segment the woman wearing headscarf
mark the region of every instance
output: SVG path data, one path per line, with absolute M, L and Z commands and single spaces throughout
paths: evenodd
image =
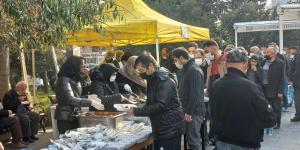
M 79 107 L 88 107 L 92 106 L 98 109 L 103 109 L 103 104 L 102 106 L 101 101 L 96 101 L 100 99 L 93 99 L 95 100 L 80 97 L 82 91 L 80 81 L 82 81 L 84 77 L 84 74 L 82 70 L 84 66 L 84 60 L 82 57 L 70 56 L 62 66 L 58 74 L 58 78 L 56 82 L 56 91 L 55 91 L 58 104 L 55 111 L 55 119 L 57 120 L 57 124 L 60 135 L 64 133 L 68 130 L 74 129 L 78 127 L 78 121 L 75 117 L 77 111 Z
M 127 61 L 123 68 L 120 69 L 117 75 L 117 79 L 116 80 L 119 86 L 120 92 L 123 94 L 129 94 L 129 90 L 124 87 L 127 83 L 131 88 L 132 92 L 137 95 L 141 98 L 143 98 L 144 94 L 145 92 L 146 94 L 146 80 L 142 79 L 136 72 L 134 68 L 135 61 L 137 58 L 137 56 L 131 56 Z
M 117 85 L 116 81 L 115 81 L 118 70 L 114 65 L 110 63 L 106 63 L 101 65 L 93 70 L 90 77 L 92 82 L 91 85 L 91 92 L 92 94 L 96 94 L 102 101 L 104 105 L 105 111 L 107 111 L 112 112 L 117 111 L 114 107 L 113 105 L 122 103 L 126 99 L 119 91 L 118 85 Z

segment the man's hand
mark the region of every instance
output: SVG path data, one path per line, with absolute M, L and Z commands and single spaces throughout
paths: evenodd
M 18 100 L 21 102 L 25 101 L 26 97 L 27 96 L 18 96 Z
M 278 93 L 278 98 L 282 99 L 283 98 L 283 94 L 282 93 Z
M 10 110 L 8 110 L 9 114 L 9 117 L 14 117 L 16 115 Z
M 257 71 L 257 70 L 256 66 L 251 66 L 251 70 L 255 72 Z
M 133 115 L 133 111 L 134 112 L 132 108 L 124 111 L 129 115 Z
M 0 150 L 4 150 L 4 148 L 1 142 L 0 143 Z
M 184 119 L 186 122 L 191 122 L 192 120 L 192 116 L 188 114 L 185 114 Z
M 95 100 L 91 100 L 91 106 L 92 106 L 98 110 L 104 110 L 105 109 L 103 104 L 100 103 L 102 102 Z
M 90 72 L 89 68 L 83 68 L 83 72 L 86 77 L 88 77 Z
M 88 99 L 91 100 L 93 100 L 101 102 L 103 101 L 95 94 L 90 94 L 92 95 L 88 95 Z

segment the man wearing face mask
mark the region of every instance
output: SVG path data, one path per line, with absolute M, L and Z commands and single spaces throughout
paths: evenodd
M 159 67 L 157 63 L 153 57 L 149 54 L 143 54 L 137 58 L 134 65 L 137 71 L 141 76 L 143 78 L 147 80 L 147 99 L 145 107 L 131 109 L 126 112 L 129 114 L 133 114 L 136 116 L 149 116 L 151 122 L 154 141 L 154 150 L 160 150 L 162 149 L 167 150 L 181 150 L 181 137 L 184 131 L 184 127 L 183 114 L 181 104 L 179 100 L 177 89 L 177 83 L 176 78 L 167 69 Z
M 194 54 L 195 61 L 196 65 L 200 66 L 201 70 L 202 69 L 204 76 L 204 84 L 206 83 L 207 75 L 207 69 L 209 65 L 210 60 L 208 60 L 205 56 L 204 50 L 202 49 L 197 49 Z
M 187 49 L 187 50 L 189 54 L 190 58 L 194 58 L 194 55 L 196 51 L 198 48 L 198 44 L 195 42 L 190 42 L 189 44 L 188 42 Z
M 285 73 L 284 64 L 276 55 L 278 51 L 279 51 L 277 47 L 271 46 L 267 48 L 265 55 L 265 59 L 262 63 L 263 70 L 262 83 L 263 89 L 266 97 L 269 102 L 272 106 L 274 110 L 276 113 L 277 120 L 277 124 L 275 128 L 279 129 L 280 128 L 281 118 L 281 105 L 283 96 L 284 88 Z
M 173 51 L 173 55 L 174 61 L 177 67 L 182 69 L 183 75 L 181 82 L 179 85 L 179 96 L 182 103 L 185 117 L 186 127 L 186 135 L 189 147 L 193 150 L 198 150 L 202 149 L 201 142 L 201 137 L 200 132 L 202 123 L 204 119 L 206 113 L 206 109 L 204 101 L 204 82 L 203 73 L 199 66 L 196 64 L 194 59 L 190 59 L 189 55 L 186 49 L 182 47 L 178 47 Z
M 206 86 L 209 92 L 211 87 L 211 86 L 215 80 L 219 79 L 219 78 L 224 76 L 227 71 L 226 66 L 226 58 L 227 52 L 222 52 L 219 48 L 218 44 L 215 42 L 217 41 L 209 40 L 203 46 L 204 51 L 208 52 L 208 58 L 210 58 L 211 62 L 207 69 L 207 77 Z
M 264 128 L 272 127 L 275 123 L 275 117 L 271 107 L 265 98 L 260 86 L 248 80 L 246 74 L 248 63 L 248 54 L 243 48 L 235 48 L 229 52 L 227 58 L 227 65 L 228 73 L 223 77 L 216 81 L 212 87 L 210 100 L 212 113 L 212 126 L 211 130 L 217 134 L 217 150 L 259 150 L 261 145 L 260 144 L 263 140 Z

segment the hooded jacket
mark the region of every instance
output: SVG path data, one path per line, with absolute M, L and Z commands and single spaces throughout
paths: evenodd
M 146 105 L 142 108 L 134 108 L 134 116 L 149 116 L 151 121 L 152 129 L 153 136 L 155 140 L 159 140 L 170 139 L 179 136 L 183 133 L 184 129 L 184 125 L 182 107 L 178 95 L 177 88 L 177 84 L 176 77 L 174 77 L 164 68 L 159 68 L 154 74 L 148 77 L 147 82 L 147 98 Z
M 114 82 L 110 82 L 110 78 L 113 73 L 118 71 L 118 67 L 117 69 L 113 64 L 108 63 L 106 64 L 102 64 L 100 67 L 96 68 L 95 68 L 90 77 L 92 82 L 91 85 L 91 92 L 92 94 L 96 94 L 102 101 L 103 105 L 104 103 L 105 111 L 116 111 L 116 109 L 112 106 L 117 103 L 121 103 L 122 98 L 117 84 L 114 80 Z

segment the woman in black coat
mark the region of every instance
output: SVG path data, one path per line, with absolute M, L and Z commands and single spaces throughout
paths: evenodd
M 115 80 L 118 70 L 113 64 L 109 63 L 105 64 L 101 64 L 98 68 L 95 68 L 90 77 L 92 82 L 91 85 L 91 93 L 96 95 L 101 99 L 103 104 L 104 104 L 105 111 L 108 111 L 113 112 L 117 110 L 112 106 L 115 104 L 123 103 L 121 102 L 125 99 L 119 91 L 118 85 Z
M 94 100 L 89 99 L 80 97 L 82 92 L 81 87 L 80 81 L 82 81 L 84 76 L 82 71 L 84 64 L 84 59 L 80 57 L 74 56 L 70 56 L 62 66 L 58 74 L 58 78 L 56 82 L 56 91 L 55 91 L 58 104 L 55 111 L 55 119 L 57 120 L 57 124 L 60 135 L 64 133 L 68 130 L 74 129 L 78 127 L 78 120 L 74 117 L 79 107 L 88 107 L 93 106 L 101 110 L 101 103 Z
M 127 90 L 126 90 L 124 86 L 127 84 L 131 87 L 132 93 L 136 94 L 137 95 L 141 98 L 144 98 L 144 96 L 146 92 L 146 88 L 147 84 L 146 85 L 146 80 L 142 79 L 136 72 L 134 68 L 134 64 L 137 57 L 138 56 L 131 56 L 127 61 L 123 68 L 120 69 L 117 75 L 117 79 L 116 80 L 119 86 L 120 92 L 120 93 L 125 94 L 132 94 Z

